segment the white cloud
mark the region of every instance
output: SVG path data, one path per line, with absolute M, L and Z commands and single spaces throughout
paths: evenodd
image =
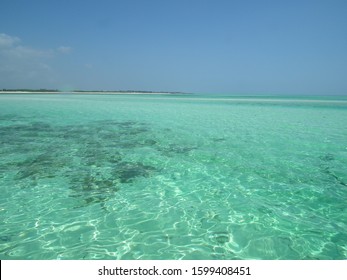
M 7 56 L 10 57 L 18 59 L 28 59 L 44 57 L 51 57 L 53 54 L 53 52 L 49 50 L 42 50 L 34 49 L 29 47 L 18 45 L 20 46 L 16 46 L 2 50 L 2 53 Z
M 0 33 L 0 48 L 4 48 L 11 47 L 16 44 L 20 42 L 20 39 L 18 37 L 10 36 L 6 34 L 2 33 Z
M 70 53 L 72 50 L 72 48 L 70 47 L 65 46 L 61 46 L 57 48 L 57 51 L 61 53 L 66 54 Z
M 45 58 L 52 57 L 58 53 L 67 54 L 71 52 L 73 48 L 66 46 L 61 46 L 55 49 L 47 49 L 45 50 L 32 48 L 28 46 L 21 44 L 21 40 L 17 37 L 8 35 L 0 32 L 0 55 L 5 56 L 9 58 L 20 59 Z
M 39 58 L 46 58 L 54 56 L 54 51 L 48 49 L 48 50 L 35 49 L 25 45 L 21 44 L 21 40 L 17 37 L 12 36 L 2 33 L 0 35 L 0 55 L 4 58 L 11 60 L 28 60 Z
M 53 83 L 52 80 L 56 75 L 55 69 L 50 65 L 56 62 L 55 58 L 60 54 L 70 52 L 71 48 L 67 47 L 62 47 L 51 49 L 37 49 L 23 44 L 20 38 L 1 33 L 0 36 L 0 83 L 5 87 L 44 87 L 50 85 L 46 83 Z

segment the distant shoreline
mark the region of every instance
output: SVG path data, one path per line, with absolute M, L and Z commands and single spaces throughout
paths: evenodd
M 111 95 L 177 95 L 188 94 L 190 93 L 176 92 L 161 92 L 129 91 L 38 91 L 40 90 L 36 91 L 6 90 L 2 90 L 4 91 L 0 91 L 0 94 L 73 94 L 71 95 L 78 94 L 90 94 Z

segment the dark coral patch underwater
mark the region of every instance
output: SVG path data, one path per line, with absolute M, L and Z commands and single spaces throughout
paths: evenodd
M 154 139 L 150 129 L 147 124 L 130 121 L 121 122 L 117 121 L 100 121 L 77 125 L 57 126 L 42 122 L 25 123 L 21 120 L 0 127 L 0 133 L 3 146 L 2 154 L 6 155 L 15 151 L 22 155 L 21 159 L 10 162 L 1 162 L 0 170 L 4 172 L 14 172 L 14 178 L 22 182 L 21 186 L 28 187 L 35 185 L 41 180 L 59 177 L 64 178 L 71 191 L 71 197 L 85 201 L 86 204 L 103 202 L 120 190 L 121 184 L 130 183 L 139 178 L 146 178 L 152 175 L 157 169 L 152 166 L 138 162 L 133 162 L 123 159 L 129 149 L 152 147 L 158 143 Z

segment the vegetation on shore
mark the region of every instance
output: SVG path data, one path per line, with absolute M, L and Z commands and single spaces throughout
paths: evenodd
M 59 90 L 53 89 L 4 89 L 0 90 L 0 91 L 5 92 L 59 92 Z
M 146 94 L 146 93 L 150 94 L 154 93 L 158 93 L 179 94 L 188 94 L 183 92 L 162 91 L 153 91 L 133 90 L 67 90 L 47 89 L 0 89 L 0 93 L 3 92 L 19 92 L 40 93 L 57 93 L 61 92 L 82 93 L 141 93 Z

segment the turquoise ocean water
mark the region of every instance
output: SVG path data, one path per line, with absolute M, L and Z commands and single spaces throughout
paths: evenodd
M 0 95 L 0 259 L 347 259 L 347 97 L 247 97 L 175 96 L 75 95 L 62 94 L 58 95 Z

